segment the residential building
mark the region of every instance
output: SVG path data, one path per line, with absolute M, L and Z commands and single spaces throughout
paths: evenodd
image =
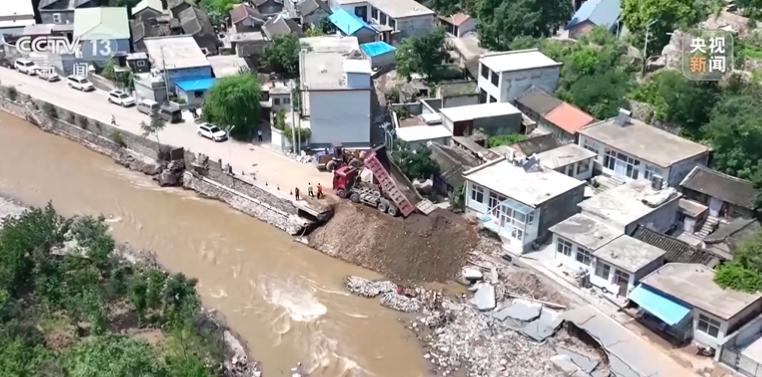
M 131 12 L 132 18 L 144 22 L 164 15 L 164 10 L 163 5 L 161 0 L 142 0 L 131 8 Z
M 756 216 L 755 203 L 759 193 L 754 187 L 752 182 L 728 175 L 704 166 L 696 166 L 680 183 L 681 190 L 686 197 L 708 206 L 709 216 L 727 218 L 741 217 L 752 218 Z
M 579 204 L 583 214 L 603 222 L 622 231 L 626 234 L 631 234 L 638 225 L 643 225 L 659 232 L 665 232 L 673 228 L 678 218 L 679 199 L 682 195 L 672 188 L 656 189 L 652 187 L 652 182 L 643 180 L 629 182 L 623 185 L 609 189 L 591 197 Z
M 15 0 L 4 4 L 0 9 L 0 36 L 5 35 L 21 35 L 26 26 L 36 24 L 34 8 L 32 0 Z
M 478 79 L 479 73 L 479 62 L 480 56 L 490 51 L 480 46 L 479 36 L 475 31 L 463 34 L 461 37 L 455 37 L 450 35 L 446 35 L 446 43 L 451 49 L 450 56 L 462 69 L 466 70 L 472 79 Z
M 285 0 L 284 6 L 289 15 L 289 18 L 298 19 L 302 25 L 312 27 L 321 27 L 321 22 L 331 14 L 331 10 L 326 1 L 320 0 Z
M 214 85 L 215 79 L 213 78 L 201 78 L 199 79 L 192 79 L 177 81 L 175 92 L 178 98 L 182 99 L 190 108 L 199 108 L 201 107 L 210 88 Z
M 449 107 L 440 109 L 440 113 L 442 117 L 442 124 L 451 132 L 453 136 L 467 136 L 472 135 L 475 131 L 480 130 L 488 135 L 515 134 L 521 132 L 521 112 L 509 103 L 492 103 L 488 104 L 481 104 Z
M 282 12 L 284 8 L 283 0 L 249 0 L 249 3 L 257 9 L 261 14 L 266 15 L 274 15 L 278 14 Z
M 603 222 L 582 214 L 576 214 L 548 228 L 552 235 L 552 244 L 554 252 L 554 259 L 568 270 L 573 271 L 588 271 L 593 264 L 593 255 L 596 251 L 624 234 L 622 230 L 607 225 Z
M 620 6 L 620 0 L 587 0 L 578 9 L 567 24 L 566 29 L 569 33 L 569 37 L 576 39 L 582 37 L 596 27 L 602 27 L 611 32 L 616 32 L 619 26 Z
M 294 34 L 300 37 L 304 35 L 302 28 L 294 21 L 281 14 L 276 15 L 278 16 L 270 17 L 262 27 L 262 31 L 266 37 L 271 40 L 279 36 Z
M 192 6 L 185 0 L 166 0 L 167 8 L 170 12 L 171 16 L 175 18 L 179 18 L 180 13 L 185 10 Z
M 504 102 L 512 102 L 533 85 L 549 92 L 554 92 L 558 84 L 561 63 L 556 62 L 535 49 L 504 52 L 486 53 L 479 58 L 479 74 L 477 82 L 479 89 L 481 103 Z
M 338 141 L 346 147 L 365 146 L 370 145 L 371 93 L 372 88 L 370 63 L 361 53 L 356 37 L 324 36 L 300 39 L 302 46 L 300 53 L 300 87 L 301 124 L 311 129 L 311 145 L 318 147 L 327 147 Z
M 135 73 L 142 73 L 149 72 L 151 67 L 150 61 L 148 55 L 144 52 L 135 52 L 137 53 L 132 53 L 126 56 L 126 62 L 131 71 Z
M 595 118 L 580 109 L 557 98 L 537 87 L 532 87 L 520 95 L 515 101 L 516 106 L 527 116 L 531 119 L 537 122 L 537 128 L 550 133 L 561 143 L 565 144 L 570 143 L 575 143 L 577 140 L 577 132 L 585 126 L 594 122 Z
M 273 117 L 278 111 L 282 110 L 287 112 L 292 110 L 291 101 L 292 92 L 289 86 L 294 84 L 290 82 L 288 83 L 281 81 L 271 81 L 263 84 L 262 87 L 260 102 L 263 108 L 269 108 Z
M 461 12 L 448 16 L 439 16 L 439 21 L 441 26 L 444 27 L 445 31 L 451 35 L 458 38 L 463 36 L 467 33 L 476 31 L 476 19 L 465 13 L 459 13 Z
M 650 229 L 646 226 L 638 225 L 635 230 L 630 236 L 665 251 L 664 259 L 665 263 L 693 263 L 702 264 L 712 268 L 716 266 L 722 259 L 706 250 L 697 247 L 671 236 Z
M 123 7 L 99 7 L 97 8 L 79 8 L 75 10 L 73 34 L 82 44 L 82 59 L 92 62 L 104 63 L 116 55 L 125 56 L 131 52 L 131 43 L 127 9 Z
M 392 66 L 395 62 L 395 54 L 396 48 L 385 42 L 381 41 L 374 42 L 366 43 L 359 45 L 365 55 L 370 59 L 371 64 L 373 69 Z
M 78 8 L 82 8 L 97 7 L 99 3 L 97 0 L 40 0 L 38 7 L 42 24 L 74 24 L 74 11 Z
M 251 32 L 260 30 L 266 20 L 264 16 L 255 8 L 249 4 L 241 3 L 243 4 L 238 4 L 233 7 L 230 12 L 230 16 L 231 28 L 233 32 L 238 33 Z
M 494 160 L 464 172 L 466 212 L 477 216 L 482 225 L 500 236 L 507 251 L 520 254 L 545 241 L 550 234 L 548 228 L 579 212 L 577 205 L 582 201 L 584 194 L 584 182 L 542 167 L 540 161 L 535 158 L 513 159 L 509 156 Z
M 696 165 L 707 165 L 709 154 L 709 148 L 652 126 L 631 117 L 626 110 L 620 110 L 620 115 L 587 126 L 579 130 L 579 144 L 597 154 L 596 165 L 604 174 L 623 181 L 646 179 L 657 181 L 663 186 L 676 187 Z
M 376 30 L 365 21 L 354 14 L 337 7 L 329 17 L 330 21 L 342 35 L 347 36 L 356 37 L 359 43 L 367 43 L 375 41 L 378 33 Z
M 451 132 L 445 127 L 441 125 L 417 125 L 419 126 L 400 127 L 395 130 L 396 139 L 406 142 L 409 145 L 414 148 L 431 143 L 447 145 L 452 136 Z
M 206 55 L 218 53 L 218 39 L 207 13 L 199 8 L 193 7 L 189 7 L 180 12 L 177 17 L 179 21 L 184 34 L 193 36 L 199 46 Z
M 438 143 L 433 143 L 428 146 L 431 153 L 431 159 L 438 165 L 439 169 L 433 178 L 433 187 L 435 192 L 445 197 L 451 197 L 466 184 L 462 173 L 481 164 L 480 160 L 463 151 L 458 148 Z
M 726 344 L 750 343 L 759 338 L 759 316 L 762 311 L 762 293 L 749 293 L 721 288 L 714 280 L 714 271 L 707 266 L 687 263 L 668 263 L 641 279 L 641 284 L 632 291 L 630 299 L 639 305 L 640 321 L 660 334 L 676 342 L 681 343 L 691 340 L 700 346 L 714 349 L 715 360 L 719 360 Z M 748 323 L 757 322 L 756 331 L 745 335 L 746 341 L 735 339 Z
M 592 177 L 594 162 L 596 154 L 575 144 L 567 144 L 539 153 L 537 156 L 545 167 L 559 172 L 580 180 L 587 180 Z
M 382 34 L 380 40 L 395 44 L 407 37 L 416 37 L 426 34 L 436 26 L 436 15 L 434 11 L 413 0 L 331 0 L 331 7 L 334 11 L 338 8 L 343 9 L 370 23 L 373 28 Z
M 732 259 L 737 248 L 745 241 L 756 236 L 762 227 L 757 219 L 734 218 L 736 219 L 731 219 L 726 223 L 720 223 L 716 229 L 705 237 L 702 242 L 706 250 L 719 257 L 725 260 Z
M 152 66 L 162 72 L 166 78 L 167 84 L 171 91 L 175 89 L 177 82 L 181 81 L 203 79 L 212 77 L 212 67 L 207 58 L 193 37 L 188 35 L 179 35 L 174 36 L 151 38 L 146 38 L 144 41 Z

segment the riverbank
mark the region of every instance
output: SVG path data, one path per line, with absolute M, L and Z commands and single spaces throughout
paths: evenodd
M 32 231 L 39 233 L 45 229 L 52 234 L 38 234 L 21 242 L 30 247 L 46 237 L 60 240 L 36 250 L 34 256 L 26 254 L 27 264 L 39 264 L 40 253 L 50 253 L 42 258 L 48 263 L 44 271 L 37 271 L 32 279 L 52 282 L 57 278 L 56 288 L 49 287 L 40 292 L 34 292 L 43 288 L 37 283 L 31 284 L 31 289 L 5 282 L 9 300 L 18 299 L 33 307 L 44 301 L 44 309 L 38 310 L 27 307 L 26 321 L 33 321 L 32 316 L 38 321 L 56 321 L 40 328 L 45 351 L 41 355 L 48 357 L 60 354 L 67 355 L 71 347 L 88 347 L 76 345 L 82 336 L 107 336 L 101 340 L 109 347 L 121 347 L 108 338 L 110 332 L 122 337 L 134 347 L 173 347 L 165 345 L 174 325 L 165 324 L 169 302 L 164 302 L 161 314 L 153 313 L 147 300 L 145 309 L 130 309 L 130 305 L 140 307 L 136 298 L 137 292 L 134 288 L 118 288 L 117 281 L 128 282 L 134 287 L 144 275 L 152 277 L 145 283 L 146 290 L 154 289 L 156 279 L 181 282 L 184 277 L 178 280 L 156 261 L 152 253 L 136 250 L 127 245 L 114 245 L 101 221 L 88 222 L 86 218 L 63 219 L 50 208 L 42 209 L 31 208 L 17 200 L 0 196 L 0 230 L 20 233 Z M 188 318 L 190 335 L 201 338 L 219 339 L 222 360 L 216 365 L 209 365 L 215 352 L 212 348 L 197 348 L 189 343 L 178 351 L 192 353 L 211 370 L 218 370 L 226 377 L 262 377 L 258 362 L 249 359 L 245 345 L 212 311 L 201 308 L 198 314 Z M 55 296 L 54 291 L 82 290 L 82 284 L 91 284 L 84 280 L 78 280 L 75 287 L 68 286 L 66 275 L 73 276 L 82 273 L 76 264 L 67 264 L 65 258 L 76 258 L 80 265 L 90 263 L 97 266 L 106 281 L 94 283 L 93 289 L 104 283 L 102 302 L 94 313 L 86 307 L 78 309 L 89 314 L 77 319 L 81 314 L 76 314 L 67 300 L 83 300 L 77 296 L 65 298 Z M 24 273 L 20 266 L 4 266 L 17 274 Z M 7 242 L 5 253 L 12 253 L 15 244 Z M 13 330 L 5 335 L 7 341 L 13 341 Z M 46 223 L 60 224 L 60 227 L 45 228 Z M 25 365 L 26 370 L 33 373 L 35 365 Z M 68 271 L 62 275 L 56 275 L 53 271 Z M 126 364 L 139 362 L 136 360 L 124 360 Z M 60 364 L 44 368 L 64 368 Z M 90 359 L 88 368 L 96 367 Z M 90 290 L 90 299 L 97 294 Z M 104 253 L 97 258 L 94 253 Z M 18 313 L 18 308 L 8 313 Z M 169 281 L 163 290 L 169 289 Z M 190 314 L 193 307 L 187 306 Z M 85 279 L 84 274 L 77 279 Z

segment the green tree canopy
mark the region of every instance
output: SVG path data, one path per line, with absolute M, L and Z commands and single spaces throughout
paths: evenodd
M 221 78 L 216 81 L 215 85 L 211 88 L 203 107 L 203 116 L 205 120 L 227 129 L 234 127 L 230 133 L 232 137 L 243 140 L 250 140 L 259 121 L 260 107 L 259 103 L 261 86 L 256 76 L 249 73 L 241 73 L 237 75 Z
M 571 2 L 564 0 L 476 0 L 475 13 L 479 21 L 478 26 L 481 45 L 486 48 L 494 50 L 505 50 L 510 49 L 512 41 L 519 37 L 544 37 L 552 35 L 556 30 L 568 20 L 572 13 Z
M 708 13 L 708 1 L 698 0 L 623 0 L 621 10 L 621 17 L 628 30 L 635 33 L 638 45 L 642 45 L 647 27 L 649 31 L 649 41 L 648 56 L 659 52 L 669 41 L 671 35 L 667 35 L 676 29 L 692 26 L 698 22 Z
M 294 33 L 281 36 L 276 36 L 270 44 L 265 49 L 261 58 L 262 63 L 267 70 L 278 73 L 286 77 L 295 77 L 299 75 L 299 52 L 301 47 L 299 42 L 299 38 Z
M 487 143 L 489 148 L 491 148 L 503 145 L 508 145 L 516 143 L 521 141 L 526 140 L 527 136 L 520 134 L 507 134 L 503 135 L 499 135 L 493 136 L 488 137 Z
M 736 250 L 732 261 L 724 263 L 717 268 L 714 280 L 722 287 L 742 291 L 754 293 L 762 289 L 762 232 L 759 232 L 752 238 L 742 243 Z
M 403 141 L 398 141 L 392 154 L 393 159 L 407 177 L 411 179 L 429 179 L 440 170 L 438 166 L 431 158 L 431 152 L 427 147 L 420 145 L 415 148 Z
M 414 73 L 419 73 L 424 75 L 428 80 L 437 81 L 438 73 L 443 71 L 447 55 L 444 44 L 444 31 L 441 29 L 437 29 L 419 37 L 411 37 L 404 39 L 397 49 L 396 56 L 396 66 L 398 74 L 409 78 Z

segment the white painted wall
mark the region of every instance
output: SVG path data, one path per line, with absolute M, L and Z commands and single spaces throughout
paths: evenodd
M 409 37 L 415 37 L 423 35 L 432 30 L 436 25 L 436 17 L 433 13 L 429 15 L 425 15 L 395 19 L 396 23 L 396 29 L 400 32 L 399 39 Z
M 590 265 L 586 265 L 576 260 L 577 254 L 579 250 L 584 248 L 580 245 L 568 239 L 558 236 L 554 234 L 553 237 L 552 245 L 554 252 L 555 260 L 562 264 L 566 268 L 572 271 L 585 270 L 590 270 Z M 558 251 L 558 240 L 561 239 L 572 244 L 571 256 L 568 256 Z M 595 250 L 585 250 L 592 254 Z M 591 260 L 591 266 L 592 264 L 592 258 Z
M 560 71 L 560 67 L 551 67 L 547 68 L 535 69 L 509 72 L 503 72 L 500 81 L 500 97 L 497 97 L 500 102 L 511 102 L 532 86 L 536 86 L 550 93 L 554 93 L 558 85 Z
M 308 91 L 308 103 L 311 134 L 311 143 L 320 145 L 340 142 L 346 145 L 368 145 L 370 141 L 370 90 L 347 90 L 343 91 Z

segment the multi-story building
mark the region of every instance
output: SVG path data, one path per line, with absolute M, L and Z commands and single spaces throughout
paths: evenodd
M 395 44 L 404 38 L 420 36 L 427 33 L 436 27 L 437 17 L 434 11 L 413 0 L 331 0 L 331 8 L 341 8 L 356 15 L 368 23 L 380 33 L 380 39 L 389 43 Z
M 479 58 L 479 74 L 477 83 L 480 95 L 480 102 L 484 103 L 499 102 L 511 102 L 531 87 L 535 86 L 548 92 L 554 92 L 557 88 L 561 64 L 543 54 L 536 49 L 530 49 L 505 52 L 486 53 Z

